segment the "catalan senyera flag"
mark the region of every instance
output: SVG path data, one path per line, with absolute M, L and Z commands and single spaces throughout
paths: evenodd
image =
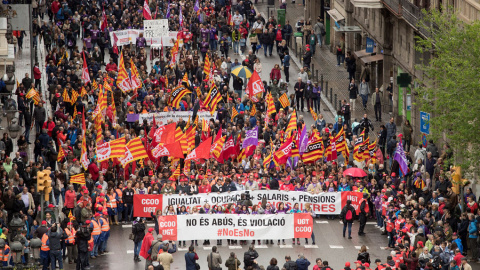
M 100 114 L 99 114 L 95 117 L 94 121 L 94 125 L 96 132 L 96 145 L 100 145 L 102 142 L 102 118 Z
M 194 121 L 194 124 L 197 128 L 198 126 L 199 116 L 197 115 Z
M 222 100 L 222 97 L 220 93 L 215 85 L 213 85 L 210 90 L 205 100 L 205 103 L 208 104 L 208 107 L 212 116 L 215 111 L 216 111 L 218 103 Z M 207 102 L 208 99 L 208 103 Z
M 353 158 L 357 161 L 361 162 L 361 161 L 365 160 L 366 157 L 364 155 L 365 150 L 369 151 L 368 150 L 368 143 L 365 141 L 369 139 L 368 138 L 366 139 L 365 140 L 364 131 L 362 131 L 360 136 L 358 136 L 355 142 L 354 150 L 353 154 Z
M 84 173 L 79 173 L 81 174 L 78 174 L 71 176 L 70 181 L 70 183 L 80 184 L 82 185 L 86 184 L 85 177 Z
M 201 88 L 199 87 L 195 87 L 196 94 L 198 98 L 201 98 L 202 92 L 201 93 Z
M 64 157 L 65 159 L 65 152 L 60 144 L 59 145 L 59 149 L 57 157 L 57 162 L 61 162 L 63 159 Z
M 202 131 L 205 132 L 210 132 L 210 130 L 209 121 L 206 119 L 202 119 Z
M 105 78 L 103 85 L 104 90 L 107 91 L 113 92 L 113 91 L 109 83 L 107 78 Z
M 93 79 L 92 86 L 92 90 L 96 90 L 98 88 L 98 84 L 95 79 Z
M 212 65 L 210 61 L 210 58 L 208 54 L 207 53 L 204 61 L 204 67 L 203 71 L 206 76 L 206 80 L 208 80 L 208 78 L 211 72 Z
M 188 149 L 192 150 L 193 149 L 195 148 L 195 129 L 191 126 L 189 127 L 188 127 L 185 133 L 186 136 Z
M 123 50 L 120 55 L 119 66 L 119 70 L 116 83 L 117 83 L 117 87 L 120 88 L 123 93 L 125 93 L 133 89 L 131 85 L 131 81 L 129 77 L 125 67 L 123 55 Z
M 184 165 L 183 172 L 186 176 L 187 175 L 190 173 L 191 169 L 191 161 L 186 161 L 188 162 L 184 162 Z
M 142 87 L 142 82 L 141 82 L 139 73 L 136 66 L 133 61 L 133 57 L 131 58 L 130 59 L 131 77 L 131 85 L 132 89 L 137 89 Z
M 119 159 L 122 164 L 123 167 L 127 164 L 133 161 L 146 158 L 148 157 L 148 155 L 142 142 L 140 138 L 136 137 L 128 142 L 126 145 L 126 149 L 124 157 Z
M 191 90 L 190 92 L 185 86 L 181 85 L 173 89 L 171 95 L 171 106 L 175 108 L 177 108 L 180 106 L 180 102 L 183 97 L 188 94 L 191 94 Z
M 255 116 L 256 112 L 257 112 L 255 104 L 252 104 L 252 107 L 250 111 L 250 116 Z
M 67 89 L 65 88 L 62 95 L 63 99 L 63 102 L 70 102 L 70 97 L 69 97 Z
M 88 94 L 85 87 L 83 86 L 82 86 L 80 95 L 82 98 L 86 95 Z
M 117 115 L 115 102 L 114 98 L 113 91 L 109 92 L 111 93 L 111 101 L 112 115 L 113 113 L 112 118 L 112 125 L 114 128 L 117 124 Z
M 276 111 L 276 110 L 272 95 L 270 94 L 272 93 L 268 92 L 266 97 L 267 107 L 267 115 L 271 115 L 277 112 Z
M 176 178 L 178 179 L 180 175 L 181 171 L 180 170 L 180 164 L 178 164 L 174 172 L 173 173 L 172 177 Z
M 28 92 L 27 91 L 26 98 L 31 99 L 32 99 L 35 105 L 38 105 L 41 100 L 39 93 L 33 88 L 31 88 Z
M 289 106 L 290 106 L 290 102 L 286 93 L 284 93 L 284 94 L 280 96 L 279 100 L 283 108 L 285 108 Z
M 125 153 L 126 142 L 125 137 L 122 137 L 99 145 L 98 144 L 96 148 L 97 160 L 99 162 L 113 158 L 120 158 L 124 157 Z
M 188 78 L 188 74 L 186 71 L 185 74 L 183 77 L 181 82 L 184 83 L 186 83 L 186 85 L 188 88 L 190 84 Z
M 234 119 L 238 114 L 239 114 L 237 110 L 236 110 L 234 106 L 232 109 L 231 120 L 232 123 Z
M 222 136 L 212 144 L 211 149 L 211 157 L 212 155 L 215 159 L 219 159 L 223 148 L 226 140 L 226 136 Z
M 309 108 L 309 109 L 311 113 L 312 117 L 314 120 L 315 122 L 318 118 L 317 113 L 311 108 Z
M 170 65 L 172 68 L 175 64 L 176 63 L 179 49 L 179 39 L 176 39 L 176 40 L 173 47 L 171 51 L 171 58 Z
M 86 138 L 85 134 L 86 134 L 87 127 L 85 123 L 85 113 L 83 110 L 82 115 L 82 144 L 81 153 L 80 162 L 85 170 L 87 170 L 88 166 L 89 166 L 90 162 L 87 155 Z
M 369 144 L 368 148 L 369 152 L 369 156 L 372 161 L 372 163 L 376 163 L 377 157 L 376 158 L 376 153 L 375 149 L 376 149 L 377 140 L 375 140 L 375 142 L 371 144 Z
M 294 110 L 292 114 L 286 130 L 285 133 L 289 135 L 292 132 L 297 129 L 297 120 L 296 111 Z
M 346 149 L 347 147 L 345 136 L 345 133 L 343 127 L 341 129 L 336 135 L 334 139 L 335 139 L 337 152 L 343 152 L 345 147 Z
M 313 163 L 318 160 L 323 158 L 324 147 L 323 146 L 323 142 L 321 138 L 315 138 L 315 137 L 311 139 L 313 140 L 309 140 L 309 144 L 308 144 L 306 152 L 302 155 L 302 159 L 304 163 Z
M 180 142 L 181 148 L 183 153 L 185 154 L 187 153 L 188 145 L 185 134 L 183 132 L 180 127 L 177 127 L 175 133 L 175 141 L 176 141 Z
M 77 100 L 79 95 L 77 91 L 73 89 L 72 90 L 72 94 L 70 99 L 70 103 L 73 105 L 75 104 Z
M 100 113 L 102 116 L 102 122 L 106 115 L 107 106 L 107 93 L 104 89 L 102 92 L 102 87 L 100 87 L 100 93 L 98 103 L 99 101 L 100 109 Z
M 363 156 L 364 160 L 370 159 L 369 145 L 370 141 L 368 137 L 367 138 L 366 140 L 365 138 L 365 146 L 363 150 Z

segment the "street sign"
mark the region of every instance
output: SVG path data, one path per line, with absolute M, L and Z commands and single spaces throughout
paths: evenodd
M 430 134 L 430 122 L 429 124 L 430 118 L 430 113 L 422 112 L 421 110 L 420 115 L 420 132 L 424 133 L 428 135 Z
M 402 73 L 397 76 L 397 84 L 401 87 L 408 87 L 410 84 L 412 80 L 412 77 L 407 73 Z
M 428 143 L 427 140 L 426 135 L 424 132 L 422 135 L 422 144 L 423 148 L 426 148 Z
M 374 51 L 374 40 L 370 38 L 367 37 L 366 40 L 366 53 L 373 53 Z
M 169 35 L 169 30 L 168 19 L 160 19 L 156 20 L 144 20 L 144 38 L 157 38 L 167 36 Z

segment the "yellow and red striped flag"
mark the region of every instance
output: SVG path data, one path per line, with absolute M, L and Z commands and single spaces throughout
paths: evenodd
M 267 93 L 266 99 L 267 103 L 267 115 L 271 115 L 275 113 L 276 113 L 276 109 L 274 103 L 273 98 L 271 94 L 272 93 Z
M 124 157 L 125 153 L 126 142 L 125 137 L 122 137 L 99 145 L 97 145 L 96 149 L 97 159 L 99 162 L 113 158 L 120 158 Z
M 28 92 L 27 91 L 26 98 L 31 99 L 32 99 L 35 105 L 38 105 L 41 100 L 39 93 L 33 88 L 31 88 Z
M 289 136 L 290 136 L 291 132 L 292 132 L 297 129 L 297 120 L 296 111 L 294 110 L 291 116 L 285 133 Z
M 65 88 L 62 95 L 63 99 L 63 102 L 70 102 L 70 97 L 69 97 L 67 89 Z
M 81 174 L 78 174 L 71 176 L 70 181 L 70 183 L 74 183 L 84 185 L 86 183 L 85 178 L 85 177 L 84 173 L 79 173 Z
M 85 87 L 83 86 L 82 85 L 80 96 L 83 97 L 88 94 L 87 93 L 87 92 Z
M 210 90 L 205 99 L 204 103 L 207 104 L 207 105 L 210 110 L 211 116 L 215 112 L 218 104 L 222 99 L 222 97 L 215 84 L 210 89 Z
M 170 103 L 172 107 L 177 108 L 179 107 L 181 99 L 186 95 L 189 94 L 191 94 L 191 91 L 190 91 L 182 85 L 180 85 L 172 90 L 171 97 L 171 103 Z
M 96 144 L 97 146 L 101 144 L 102 140 L 102 118 L 100 114 L 95 117 L 94 122 L 96 133 Z
M 123 55 L 123 51 L 122 51 L 120 56 L 119 65 L 119 70 L 117 79 L 116 84 L 117 82 L 117 87 L 120 88 L 123 93 L 125 93 L 133 89 L 131 83 L 131 81 L 129 77 L 125 67 Z
M 88 159 L 86 143 L 86 133 L 87 127 L 85 121 L 85 113 L 83 110 L 82 115 L 82 142 L 81 151 L 80 162 L 86 171 L 90 163 L 90 160 Z
M 375 142 L 371 144 L 369 144 L 368 148 L 370 157 L 372 161 L 372 163 L 376 163 L 377 159 L 376 155 L 376 151 L 374 150 L 376 150 L 377 140 L 375 140 Z
M 204 62 L 204 67 L 203 71 L 206 76 L 205 80 L 208 80 L 209 78 L 209 76 L 211 72 L 211 67 L 212 69 L 210 59 L 208 54 L 207 52 Z
M 309 109 L 314 120 L 315 122 L 318 118 L 317 113 L 311 108 L 309 108 Z
M 180 176 L 180 164 L 178 164 L 174 172 L 173 173 L 172 177 L 177 178 Z
M 202 119 L 202 131 L 205 132 L 210 132 L 210 130 L 209 121 L 206 119 Z
M 180 145 L 183 153 L 185 154 L 187 153 L 188 145 L 185 134 L 183 132 L 180 127 L 177 127 L 175 133 L 175 140 L 176 142 L 180 142 Z
M 212 144 L 211 149 L 211 155 L 217 159 L 219 158 L 226 140 L 226 136 L 222 136 L 216 141 Z
M 285 93 L 281 96 L 280 96 L 279 100 L 283 108 L 287 108 L 285 107 L 290 106 L 290 102 L 286 93 Z
M 130 59 L 131 77 L 131 85 L 132 89 L 137 89 L 142 87 L 142 82 L 141 82 L 139 73 L 136 66 L 133 61 L 133 57 L 131 58 Z
M 250 112 L 250 116 L 255 116 L 256 112 L 257 112 L 255 104 L 252 104 L 252 107 Z
M 234 118 L 239 114 L 235 107 L 232 108 L 231 122 L 233 122 Z
M 77 91 L 73 89 L 72 90 L 72 94 L 70 99 L 70 103 L 73 105 L 75 104 L 77 100 L 79 95 Z
M 321 138 L 317 138 L 313 137 L 309 141 L 306 152 L 302 155 L 302 159 L 304 163 L 311 163 L 315 162 L 315 161 L 323 158 L 324 146 Z
M 191 151 L 192 150 L 195 148 L 195 129 L 191 126 L 189 126 L 186 131 L 185 134 L 186 136 L 188 149 Z
M 127 164 L 133 161 L 146 158 L 148 157 L 148 155 L 142 142 L 140 138 L 136 137 L 128 142 L 126 145 L 125 154 L 123 158 L 119 158 L 120 162 L 121 162 L 123 167 Z
M 57 162 L 61 162 L 63 159 L 64 157 L 65 159 L 65 153 L 62 146 L 59 143 L 59 149 L 57 157 Z
M 189 87 L 190 83 L 189 84 L 188 74 L 186 71 L 183 77 L 181 82 L 184 83 L 186 83 L 186 86 Z
M 92 90 L 96 90 L 98 88 L 98 84 L 95 79 L 93 79 L 92 86 Z
M 197 115 L 194 121 L 195 128 L 196 127 L 198 127 L 199 116 Z

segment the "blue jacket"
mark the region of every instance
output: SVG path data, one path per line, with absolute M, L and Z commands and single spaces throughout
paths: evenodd
M 290 65 L 290 59 L 291 59 L 290 55 L 285 55 L 283 61 L 284 68 L 285 67 L 289 67 Z
M 308 270 L 308 265 L 309 267 L 310 263 L 307 259 L 303 258 L 300 258 L 296 260 L 297 268 L 299 270 Z
M 458 238 L 456 239 L 451 242 L 455 242 L 456 243 L 458 248 L 460 251 L 461 252 L 463 253 L 463 246 L 460 238 Z
M 468 231 L 469 233 L 469 238 L 477 239 L 476 238 L 478 237 L 478 233 L 477 222 L 478 221 L 474 220 L 469 223 Z

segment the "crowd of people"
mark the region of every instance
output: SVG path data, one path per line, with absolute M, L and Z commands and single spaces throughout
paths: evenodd
M 133 260 L 147 259 L 146 268 L 157 267 L 169 268 L 177 244 L 162 240 L 158 227 L 146 229 L 145 220 L 133 217 L 133 195 L 138 194 L 174 194 L 219 193 L 240 190 L 267 190 L 302 191 L 310 193 L 356 191 L 364 193 L 359 215 L 348 202 L 340 216 L 344 223 L 343 236 L 351 238 L 351 224 L 358 218 L 360 222 L 359 236 L 365 235 L 364 228 L 367 219 L 377 220 L 377 226 L 387 238 L 391 255 L 372 264 L 366 254 L 359 256 L 355 266 L 346 265 L 345 269 L 471 269 L 468 262 L 479 263 L 479 209 L 477 196 L 467 187 L 463 197 L 453 178 L 452 153 L 447 144 L 440 151 L 431 140 L 426 149 L 421 144 L 411 156 L 412 128 L 407 120 L 398 131 L 393 118 L 376 132 L 366 113 L 359 122 L 351 116 L 359 93 L 365 110 L 370 92 L 366 81 L 357 86 L 354 79 L 349 87 L 350 103 L 344 100 L 334 123 L 327 123 L 320 112 L 320 85 L 312 80 L 308 68 L 317 46 L 321 46 L 325 28 L 320 18 L 315 22 L 299 20 L 294 26 L 278 24 L 274 17 L 265 19 L 256 12 L 251 1 L 122 1 L 54 1 L 35 1 L 33 28 L 34 45 L 45 44 L 46 68 L 35 63 L 33 78 L 28 74 L 17 84 L 19 123 L 26 131 L 16 142 L 19 151 L 13 152 L 14 143 L 6 131 L 0 141 L 1 183 L 0 221 L 4 243 L 3 265 L 13 264 L 6 247 L 18 241 L 26 246 L 36 238 L 42 241 L 40 257 L 44 269 L 54 269 L 57 262 L 63 270 L 63 257 L 68 254 L 68 263 L 77 263 L 77 269 L 84 269 L 107 249 L 110 227 L 122 223 L 133 223 L 131 238 L 135 244 Z M 166 157 L 137 160 L 124 168 L 117 159 L 97 162 L 96 146 L 124 136 L 127 142 L 139 137 L 146 146 L 155 140 L 150 131 L 156 128 L 151 121 L 127 121 L 128 114 L 185 111 L 211 111 L 206 99 L 214 84 L 223 98 L 215 109 L 216 116 L 203 125 L 191 119 L 180 119 L 176 125 L 182 132 L 194 128 L 195 146 L 219 133 L 241 145 L 246 131 L 258 127 L 258 146 L 237 151 L 233 156 L 208 159 L 196 162 L 177 160 Z M 344 131 L 350 155 L 331 160 L 321 156 L 312 162 L 304 162 L 300 155 L 288 164 L 265 162 L 291 136 L 297 136 L 305 125 L 304 110 L 316 115 L 315 123 L 306 129 L 309 140 L 317 138 L 327 148 L 331 138 Z M 119 30 L 143 28 L 144 10 L 148 6 L 153 19 L 169 19 L 169 31 L 178 31 L 177 39 L 184 41 L 174 62 L 171 47 L 150 51 L 142 34 L 131 45 L 117 46 L 110 33 Z M 225 207 L 205 204 L 201 209 L 170 205 L 151 215 L 153 219 L 160 215 L 216 213 L 256 214 L 305 212 L 317 217 L 307 204 L 302 210 L 297 203 L 290 208 L 282 204 L 278 207 L 240 204 Z M 262 64 L 257 56 L 262 50 L 266 58 L 279 63 L 269 72 L 269 81 L 264 81 L 265 92 L 255 99 L 244 92 L 248 79 L 230 75 L 235 66 L 243 66 L 262 74 Z M 294 31 L 303 33 L 304 65 L 291 87 L 289 77 L 290 57 L 288 47 Z M 138 72 L 142 84 L 138 89 L 123 93 L 117 86 L 120 54 L 123 54 L 127 75 L 132 76 L 132 62 Z M 375 156 L 362 161 L 354 160 L 355 143 L 362 133 L 378 138 Z M 37 172 L 50 169 L 54 196 L 45 205 L 41 205 L 42 194 L 35 189 Z M 402 174 L 393 157 L 401 140 L 405 148 L 409 171 Z M 301 253 L 296 261 L 286 256 L 285 270 L 307 270 L 310 263 Z M 180 83 L 190 90 L 175 109 L 169 101 L 172 91 Z M 104 117 L 94 117 L 101 90 L 111 88 Z M 185 256 L 187 270 L 197 270 L 196 241 L 192 241 Z M 253 245 L 242 263 L 246 270 L 258 269 Z M 221 268 L 222 261 L 215 245 L 207 262 L 212 270 Z M 345 177 L 342 172 L 351 167 L 363 169 L 368 176 L 361 178 Z M 372 96 L 377 121 L 381 121 L 380 100 L 377 88 Z M 233 253 L 224 265 L 230 270 L 237 270 L 240 262 Z M 45 100 L 36 101 L 27 93 L 33 88 L 46 96 Z M 314 269 L 329 270 L 328 262 L 316 258 Z M 82 145 L 85 141 L 89 166 L 82 167 Z M 91 82 L 85 84 L 81 79 L 85 60 Z M 350 75 L 355 70 L 354 59 L 349 53 L 346 61 Z M 84 173 L 85 184 L 71 183 L 71 177 Z M 339 63 L 344 61 L 344 45 L 338 44 Z M 211 75 L 204 72 L 206 57 L 212 65 Z M 274 114 L 269 113 L 268 92 L 273 99 Z M 278 270 L 277 261 L 274 257 L 267 269 Z M 41 82 L 41 70 L 45 70 L 47 81 Z M 293 116 L 298 117 L 292 128 L 289 124 Z M 34 145 L 33 156 L 29 155 L 30 142 Z M 231 48 L 235 56 L 233 62 L 228 53 Z M 24 250 L 24 262 L 28 261 L 28 251 Z M 180 175 L 174 175 L 177 167 L 182 169 Z M 280 99 L 286 93 L 288 102 Z M 300 244 L 299 239 L 293 239 L 293 244 Z M 59 202 L 63 202 L 63 209 L 58 209 Z M 40 208 L 46 209 L 43 217 Z

